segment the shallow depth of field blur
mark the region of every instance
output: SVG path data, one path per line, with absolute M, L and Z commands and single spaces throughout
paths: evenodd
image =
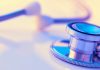
M 53 41 L 54 42 L 56 40 L 65 39 L 67 34 L 65 30 L 66 30 L 66 25 L 51 25 L 50 27 L 46 28 L 46 31 L 49 33 L 44 33 L 39 30 L 39 24 L 37 16 L 30 16 L 22 15 L 24 16 L 19 16 L 17 17 L 6 21 L 0 22 L 0 70 L 74 70 L 72 69 L 76 68 L 76 70 L 90 70 L 87 68 L 83 68 L 68 64 L 62 62 L 57 59 L 54 58 L 50 52 L 50 47 Z M 86 15 L 88 13 L 80 6 L 78 6 L 77 0 L 0 0 L 0 15 L 4 15 L 12 12 L 26 8 L 27 6 L 33 2 L 39 2 L 41 6 L 41 14 L 44 15 L 50 16 L 56 18 L 62 18 L 66 17 L 68 18 L 77 17 L 81 17 Z M 99 10 L 100 4 L 100 0 L 79 0 L 81 3 L 91 11 L 91 16 L 89 20 L 87 20 L 87 22 L 100 26 L 100 8 Z M 93 70 L 95 70 L 94 68 Z

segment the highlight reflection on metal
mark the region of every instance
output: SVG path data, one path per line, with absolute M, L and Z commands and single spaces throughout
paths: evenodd
M 70 40 L 64 41 L 55 42 L 52 46 L 52 51 L 54 55 L 58 58 L 60 58 L 60 59 L 68 62 L 74 64 L 87 67 L 100 67 L 100 45 L 99 47 L 100 39 L 100 27 L 95 25 L 84 22 L 71 22 L 73 23 L 69 23 L 67 27 L 67 32 L 70 36 Z M 59 44 L 60 42 L 60 46 Z
M 100 44 L 97 45 L 99 46 L 97 46 L 94 58 L 94 61 L 99 62 L 100 62 Z

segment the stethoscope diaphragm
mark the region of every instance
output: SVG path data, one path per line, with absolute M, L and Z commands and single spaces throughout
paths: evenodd
M 69 40 L 66 40 L 54 42 L 51 48 L 53 54 L 58 58 L 66 62 L 67 62 L 77 65 L 87 67 L 96 67 L 94 68 L 100 67 L 100 59 L 99 55 L 100 55 L 99 51 L 96 50 L 99 50 L 100 46 L 98 45 L 100 42 L 100 27 L 95 25 L 84 22 L 72 22 L 68 24 L 67 27 L 67 32 L 70 37 Z

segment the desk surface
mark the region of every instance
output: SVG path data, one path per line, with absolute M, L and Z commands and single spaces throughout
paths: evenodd
M 90 70 L 89 68 L 80 67 L 70 64 L 63 62 L 53 56 L 50 51 L 50 47 L 53 41 L 54 42 L 56 40 L 60 40 L 66 38 L 65 31 L 66 33 L 65 28 L 67 26 L 63 25 L 53 25 L 46 30 L 50 33 L 49 34 L 47 33 L 37 31 L 38 27 L 36 20 L 36 18 L 32 16 L 30 17 L 24 16 L 20 16 L 20 17 L 5 21 L 6 22 L 0 22 L 1 23 L 0 26 L 0 70 Z M 8 2 L 5 0 L 3 1 L 2 2 L 2 6 L 0 6 L 2 11 L 0 14 L 3 14 L 8 13 L 17 9 L 21 9 L 22 8 L 29 3 L 33 1 L 31 0 L 26 0 L 26 2 L 22 4 L 21 5 L 20 3 L 22 2 L 25 0 L 22 0 L 12 1 L 12 3 Z M 45 13 L 46 13 L 52 16 L 53 14 L 55 18 L 56 17 L 60 17 L 59 16 L 63 17 L 65 15 L 63 14 L 62 16 L 57 13 L 56 14 L 51 11 L 46 10 L 47 8 L 45 7 L 44 9 Z M 45 0 L 42 0 L 45 2 L 41 2 L 41 0 L 38 1 L 42 4 L 43 4 L 43 8 L 46 5 Z M 96 22 L 98 26 L 99 25 L 98 22 L 100 22 L 98 19 L 98 21 L 94 19 L 93 22 Z M 9 3 L 11 8 L 9 9 L 5 9 L 8 8 L 7 5 L 9 6 Z M 58 4 L 60 4 L 60 1 L 62 1 L 62 0 L 59 0 Z M 91 69 L 91 70 L 98 70 L 100 69 Z M 20 8 L 18 5 L 19 3 L 20 4 L 20 6 Z M 50 4 L 51 2 L 55 0 L 51 0 Z M 89 0 L 86 2 L 90 1 L 89 2 L 91 1 Z M 91 2 L 92 4 L 94 1 Z M 63 4 L 65 2 L 61 3 Z M 12 0 L 8 0 L 10 1 Z M 98 3 L 97 1 L 96 3 Z M 56 6 L 55 8 L 57 8 Z M 97 16 L 96 18 L 98 18 Z M 91 20 L 90 22 L 92 22 Z M 55 1 L 56 3 L 56 0 Z M 66 0 L 63 0 L 64 1 Z M 12 6 L 13 5 L 15 6 Z

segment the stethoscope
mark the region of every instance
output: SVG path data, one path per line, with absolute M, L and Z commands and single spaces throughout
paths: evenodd
M 16 17 L 24 15 L 29 16 L 38 16 L 38 17 L 41 21 L 43 23 L 40 23 L 41 27 L 40 30 L 42 27 L 42 29 L 50 25 L 52 25 L 52 23 L 55 24 L 60 24 L 64 23 L 65 25 L 66 22 L 75 21 L 84 21 L 90 18 L 91 14 L 89 10 L 85 7 L 83 5 L 84 11 L 85 9 L 87 13 L 86 16 L 82 17 L 74 18 L 54 18 L 49 16 L 43 15 L 41 15 L 41 7 L 39 3 L 37 2 L 35 2 L 29 5 L 24 9 L 17 11 L 4 15 L 0 16 L 0 22 L 2 22 Z
M 52 48 L 51 50 L 54 55 L 55 56 L 60 59 L 66 62 L 81 66 L 88 67 L 96 68 L 100 67 L 100 27 L 86 22 L 69 22 L 71 23 L 67 24 L 67 31 L 66 31 L 67 33 L 70 37 L 71 38 L 67 39 L 61 41 L 57 41 L 52 44 L 51 48 Z
M 37 3 L 34 3 L 30 5 L 26 8 L 22 10 L 11 13 L 0 17 L 0 21 L 4 21 L 21 15 L 27 15 L 29 16 L 34 15 L 38 15 L 41 20 L 42 21 L 44 22 L 40 25 L 44 25 L 41 27 L 42 29 L 52 24 L 53 23 L 57 24 L 68 23 L 67 26 L 67 31 L 66 31 L 70 38 L 68 39 L 70 40 L 66 40 L 66 39 L 61 41 L 57 41 L 52 44 L 51 49 L 52 53 L 58 58 L 66 62 L 81 66 L 88 67 L 93 67 L 97 68 L 100 67 L 100 44 L 99 46 L 100 42 L 100 27 L 86 22 L 82 22 L 90 18 L 91 14 L 87 8 L 84 9 L 86 9 L 88 13 L 86 17 L 76 18 L 54 18 L 47 16 L 42 16 L 41 13 L 41 9 L 39 3 L 35 2 Z

